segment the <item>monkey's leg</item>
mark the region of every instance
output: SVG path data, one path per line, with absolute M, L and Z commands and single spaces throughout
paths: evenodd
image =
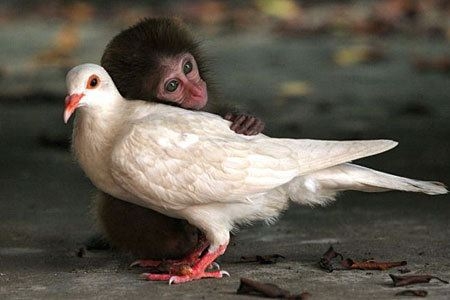
M 149 209 L 145 208 L 120 200 L 99 191 L 96 201 L 96 207 L 94 207 L 94 212 L 97 216 L 99 224 L 107 239 L 116 249 L 130 253 L 137 257 L 143 257 L 156 260 L 175 260 L 189 256 L 199 248 L 202 234 L 198 229 L 183 220 L 171 218 Z

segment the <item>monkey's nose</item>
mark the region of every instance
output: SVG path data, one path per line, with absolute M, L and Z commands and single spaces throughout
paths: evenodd
M 204 86 L 200 83 L 196 84 L 188 83 L 187 86 L 187 88 L 191 96 L 191 98 L 195 99 L 204 98 L 206 94 L 206 90 Z
M 201 87 L 193 85 L 190 90 L 192 96 L 195 97 L 201 97 L 203 95 L 203 91 Z

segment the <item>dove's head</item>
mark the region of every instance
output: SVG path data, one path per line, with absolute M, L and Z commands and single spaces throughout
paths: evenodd
M 87 106 L 105 108 L 111 105 L 114 100 L 121 98 L 121 97 L 110 76 L 101 66 L 94 64 L 82 64 L 71 69 L 66 76 L 66 83 L 68 91 L 68 94 L 65 99 L 64 122 L 66 123 L 77 108 Z

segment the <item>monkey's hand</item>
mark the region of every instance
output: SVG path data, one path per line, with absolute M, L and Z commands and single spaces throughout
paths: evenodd
M 255 135 L 260 133 L 264 130 L 265 124 L 262 120 L 254 116 L 240 113 L 239 114 L 233 113 L 227 113 L 223 118 L 232 122 L 230 129 L 234 131 L 239 134 L 250 135 Z

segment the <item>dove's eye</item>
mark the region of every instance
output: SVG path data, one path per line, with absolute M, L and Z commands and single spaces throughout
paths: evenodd
M 99 77 L 96 75 L 91 75 L 88 80 L 87 83 L 87 84 L 86 88 L 91 89 L 93 89 L 97 87 L 100 81 Z

